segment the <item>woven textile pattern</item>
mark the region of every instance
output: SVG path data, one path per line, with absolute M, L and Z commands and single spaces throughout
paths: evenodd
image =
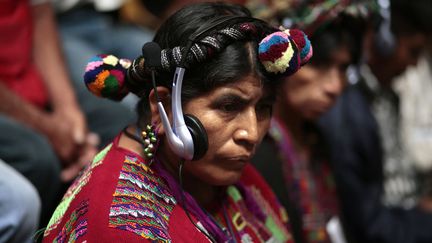
M 176 201 L 170 193 L 168 188 L 163 180 L 159 177 L 155 175 L 152 169 L 135 157 L 126 156 L 116 189 L 110 210 L 109 221 L 109 226 L 115 228 L 133 232 L 141 236 L 146 239 L 155 240 L 163 242 L 170 242 L 168 230 L 168 225 L 169 217 L 176 203 Z M 139 173 L 143 171 L 147 173 Z

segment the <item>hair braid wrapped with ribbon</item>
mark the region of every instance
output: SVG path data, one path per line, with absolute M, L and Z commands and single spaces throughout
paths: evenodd
M 252 39 L 257 39 L 261 36 L 264 36 L 259 44 L 259 58 L 267 73 L 276 77 L 288 76 L 296 72 L 303 64 L 307 63 L 312 55 L 312 47 L 307 37 L 302 31 L 294 29 L 280 30 L 268 27 L 265 22 L 249 17 L 250 21 L 236 24 L 222 28 L 194 42 L 187 53 L 184 61 L 183 56 L 187 48 L 186 46 L 176 46 L 173 48 L 162 49 L 161 54 L 161 59 L 162 69 L 157 71 L 157 73 L 173 73 L 175 67 L 182 65 L 182 61 L 186 69 L 193 68 L 196 63 L 204 63 L 223 50 L 229 45 L 238 41 L 244 41 Z M 151 89 L 151 77 L 150 69 L 146 68 L 145 61 L 142 57 L 137 58 L 132 64 L 129 60 L 123 59 L 119 59 L 111 55 L 98 55 L 90 60 L 86 68 L 84 79 L 87 88 L 95 95 L 116 100 L 121 99 L 130 91 L 140 96 L 144 95 L 146 90 Z M 133 78 L 128 77 L 128 69 L 132 69 Z
M 228 27 L 218 31 L 214 34 L 210 36 L 207 36 L 193 44 L 190 49 L 186 56 L 186 68 L 196 63 L 200 63 L 206 60 L 211 58 L 214 54 L 219 52 L 230 43 L 237 40 L 241 40 L 245 39 L 248 35 L 252 34 L 256 34 L 256 29 L 254 25 L 250 23 L 244 23 L 232 27 Z M 182 52 L 183 54 L 188 47 L 181 47 L 177 46 L 172 49 L 166 49 L 162 50 L 161 55 L 161 59 L 163 70 L 170 71 L 176 67 L 182 65 L 181 61 L 183 58 Z

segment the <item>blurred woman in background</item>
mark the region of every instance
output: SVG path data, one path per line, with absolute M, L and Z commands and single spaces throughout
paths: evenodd
M 254 159 L 254 164 L 265 178 L 288 211 L 289 216 L 296 242 L 328 242 L 343 238 L 338 217 L 338 201 L 331 166 L 325 144 L 316 126 L 316 122 L 320 116 L 330 109 L 343 90 L 347 82 L 346 74 L 350 64 L 358 62 L 361 52 L 362 42 L 365 26 L 365 20 L 370 10 L 369 2 L 343 3 L 336 1 L 300 1 L 299 5 L 294 5 L 288 16 L 280 20 L 284 24 L 302 27 L 312 39 L 314 54 L 310 64 L 304 67 L 291 77 L 285 79 L 279 92 L 270 129 L 268 134 L 259 148 Z

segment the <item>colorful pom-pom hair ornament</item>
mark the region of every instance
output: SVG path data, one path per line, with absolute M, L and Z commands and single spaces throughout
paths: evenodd
M 259 58 L 267 72 L 272 73 L 276 75 L 287 76 L 291 75 L 297 71 L 301 66 L 307 63 L 312 56 L 312 47 L 310 42 L 306 35 L 302 31 L 295 29 L 287 29 L 275 32 L 265 37 L 259 44 Z
M 109 98 L 115 100 L 120 100 L 126 96 L 129 92 L 125 84 L 126 74 L 127 76 L 127 70 L 131 65 L 131 61 L 127 59 L 119 59 L 112 55 L 97 55 L 90 59 L 86 67 L 84 77 L 84 81 L 87 88 L 95 95 L 100 97 Z

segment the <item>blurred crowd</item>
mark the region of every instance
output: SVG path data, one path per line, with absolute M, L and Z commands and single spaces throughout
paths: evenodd
M 270 130 L 257 150 L 252 163 L 267 181 L 288 213 L 291 231 L 296 242 L 364 243 L 368 242 L 403 243 L 432 243 L 432 95 L 432 0 L 233 0 L 227 2 L 245 5 L 254 17 L 263 19 L 283 29 L 298 28 L 308 35 L 313 47 L 313 56 L 309 64 L 284 81 L 275 105 Z M 109 53 L 132 60 L 138 56 L 144 43 L 151 41 L 157 28 L 168 16 L 181 7 L 200 0 L 5 0 L 0 9 L 0 124 L 0 242 L 31 242 L 39 240 L 55 209 L 69 186 L 102 147 L 106 146 L 125 126 L 136 121 L 134 113 L 138 98 L 131 94 L 120 102 L 109 101 L 92 96 L 81 82 L 88 59 L 99 53 Z

